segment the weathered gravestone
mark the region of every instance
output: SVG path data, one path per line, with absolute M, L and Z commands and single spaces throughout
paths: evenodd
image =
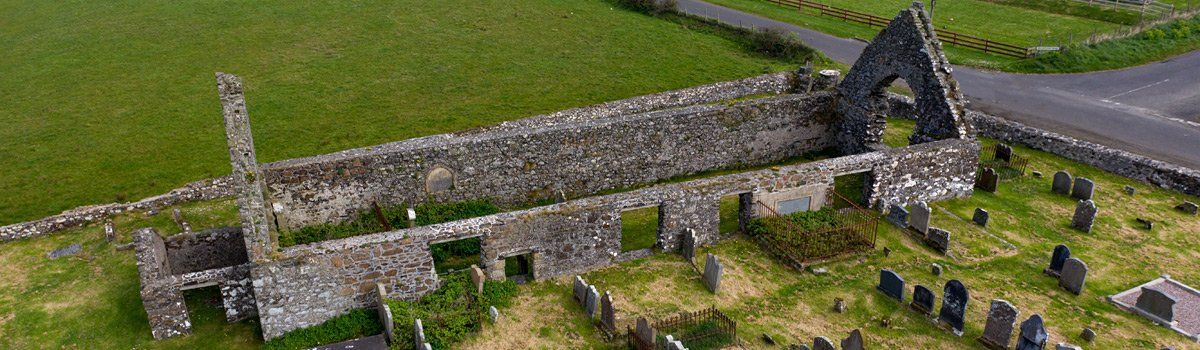
M 1057 344 L 1056 343 L 1055 350 L 1082 350 L 1082 348 L 1078 346 L 1071 344 L 1063 342 L 1061 342 Z
M 495 306 L 489 306 L 489 317 L 492 323 L 498 322 L 497 321 L 499 317 L 498 309 L 495 308 Z
M 973 218 L 973 222 L 980 226 L 984 226 L 986 227 L 989 220 L 989 214 L 987 211 L 980 208 L 976 208 L 974 212 Z
M 1058 171 L 1054 176 L 1052 186 L 1052 192 L 1059 194 L 1066 195 L 1070 194 L 1073 179 L 1069 173 L 1065 171 Z
M 607 290 L 601 300 L 601 315 L 600 320 L 603 327 L 610 331 L 616 331 L 615 316 L 615 310 L 613 304 L 611 293 Z
M 1193 215 L 1197 215 L 1200 211 L 1200 207 L 1195 203 L 1186 201 L 1175 207 L 1178 210 L 1185 213 Z
M 683 256 L 688 262 L 692 262 L 695 256 L 696 247 L 697 239 L 696 234 L 694 230 L 690 228 L 685 230 L 681 244 L 681 252 Z
M 422 323 L 421 319 L 416 319 L 414 323 L 414 346 L 419 349 L 424 349 L 426 341 L 426 337 L 424 332 Z
M 593 318 L 597 310 L 598 305 L 600 296 L 594 285 L 589 287 L 586 297 L 585 310 L 589 318 Z
M 432 345 L 429 343 L 425 343 L 418 349 L 423 350 L 433 350 Z
M 995 193 L 998 187 L 999 177 L 994 168 L 985 168 L 981 173 L 975 185 L 978 188 L 984 191 Z
M 854 329 L 849 335 L 846 339 L 842 340 L 841 344 L 842 350 L 865 350 L 864 341 L 862 337 L 861 333 L 859 329 Z
M 1048 334 L 1045 329 L 1041 315 L 1034 314 L 1020 325 L 1020 334 L 1017 341 L 1016 350 L 1043 350 L 1048 338 Z
M 885 294 L 885 295 L 903 302 L 904 285 L 905 283 L 903 279 L 899 275 L 892 271 L 887 269 L 882 269 L 880 272 L 879 283 L 876 288 Z
M 1075 179 L 1071 193 L 1071 197 L 1082 200 L 1091 200 L 1093 195 L 1095 185 L 1093 181 L 1086 178 L 1080 177 Z
M 832 341 L 827 338 L 822 336 L 819 336 L 814 338 L 813 350 L 836 350 L 836 348 L 832 342 Z
M 1098 210 L 1095 204 L 1092 200 L 1080 200 L 1077 205 L 1072 220 L 1071 226 L 1076 229 L 1085 232 L 1090 232 L 1095 220 Z
M 900 205 L 892 204 L 889 208 L 888 214 L 885 216 L 886 220 L 899 228 L 904 229 L 908 227 L 908 217 L 909 213 L 907 209 Z
M 82 249 L 80 244 L 76 243 L 68 246 L 51 251 L 47 255 L 49 259 L 56 259 L 61 257 L 74 255 L 79 253 Z
M 112 221 L 106 221 L 104 228 L 105 238 L 107 242 L 113 242 L 116 238 L 116 234 L 114 225 Z
M 1124 190 L 1127 195 L 1131 195 L 1131 196 L 1136 194 L 1136 188 L 1126 185 L 1125 187 L 1124 185 Z
M 1076 258 L 1070 258 L 1065 261 L 1059 280 L 1059 286 L 1076 295 L 1080 295 L 1083 289 L 1088 269 L 1087 265 L 1081 260 Z
M 1177 300 L 1172 296 L 1160 290 L 1147 287 L 1141 287 L 1141 293 L 1137 299 L 1135 306 L 1145 313 L 1154 318 L 1158 318 L 1157 322 L 1162 323 L 1170 323 L 1174 321 L 1174 306 Z
M 1011 147 L 1005 144 L 997 144 L 995 147 L 995 160 L 1000 161 L 1007 162 L 1005 163 L 1011 162 L 1013 151 Z
M 928 230 L 930 219 L 930 209 L 924 201 L 920 201 L 912 205 L 912 210 L 910 211 L 908 223 L 910 227 L 924 235 Z
M 992 300 L 982 337 L 976 339 L 989 349 L 998 350 L 1002 350 L 1008 348 L 1013 331 L 1014 324 L 1019 314 L 1018 310 L 1010 303 L 1004 300 L 997 299 Z
M 667 335 L 665 338 L 666 346 L 666 350 L 687 350 L 680 341 L 676 340 L 673 335 Z
M 926 244 L 935 250 L 945 255 L 949 251 L 950 241 L 950 232 L 934 227 L 930 227 L 926 239 Z
M 939 264 L 935 263 L 931 263 L 931 273 L 936 276 L 940 276 L 943 272 L 943 267 Z
M 583 306 L 586 301 L 586 297 L 588 286 L 584 280 L 580 276 L 576 276 L 573 287 L 573 294 L 576 302 Z
M 713 293 L 717 293 L 719 290 L 723 269 L 717 257 L 710 253 L 707 256 L 703 276 L 703 280 L 707 288 Z
M 649 344 L 653 345 L 656 341 L 656 336 L 655 331 L 650 325 L 648 321 L 643 317 L 639 317 L 636 322 L 635 336 L 637 337 L 642 344 Z
M 386 301 L 387 295 L 386 289 L 383 283 L 376 283 L 375 305 L 379 322 L 384 326 L 383 334 L 387 342 L 392 342 L 396 337 L 394 326 L 392 311 Z
M 948 324 L 956 336 L 961 336 L 963 332 L 965 314 L 969 297 L 968 292 L 964 285 L 958 280 L 949 280 L 944 287 L 944 294 L 941 308 L 939 314 L 939 321 Z
M 1136 218 L 1137 222 L 1142 225 L 1142 228 L 1148 230 L 1152 230 L 1154 225 L 1153 221 L 1147 219 L 1141 218 Z
M 914 289 L 912 303 L 910 304 L 912 308 L 925 315 L 930 315 L 933 311 L 935 296 L 931 290 L 921 285 L 916 285 Z
M 1071 253 L 1069 248 L 1067 246 L 1060 244 L 1054 248 L 1049 266 L 1043 270 L 1044 273 L 1051 276 L 1056 277 L 1060 276 L 1062 268 L 1066 260 L 1070 258 Z
M 483 293 L 484 282 L 486 281 L 486 276 L 480 267 L 472 263 L 470 267 L 470 277 L 478 295 Z

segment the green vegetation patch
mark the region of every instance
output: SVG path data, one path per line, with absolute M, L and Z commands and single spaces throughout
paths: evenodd
M 395 343 L 406 348 L 414 343 L 412 330 L 417 319 L 421 319 L 427 341 L 436 349 L 448 349 L 478 332 L 481 328 L 489 306 L 495 306 L 499 309 L 508 308 L 518 293 L 517 284 L 511 281 L 485 281 L 482 294 L 475 291 L 466 272 L 458 272 L 443 276 L 443 285 L 436 291 L 426 295 L 415 301 L 388 300 L 397 331 L 397 339 Z
M 1038 73 L 1068 73 L 1115 69 L 1134 66 L 1162 60 L 1189 52 L 1200 48 L 1200 18 L 1178 20 L 1152 28 L 1134 36 L 1078 47 L 1069 48 L 1062 52 L 1047 53 L 1034 58 L 1011 63 L 1010 70 Z
M 367 210 L 360 213 L 357 218 L 347 222 L 334 224 L 321 224 L 304 227 L 298 230 L 282 232 L 279 236 L 279 245 L 284 247 L 381 232 L 386 229 L 379 220 L 374 210 Z M 493 204 L 488 199 L 448 203 L 426 203 L 414 207 L 417 217 L 415 224 L 419 226 L 423 226 L 495 214 L 500 212 L 500 208 Z M 407 206 L 402 206 L 381 208 L 383 216 L 393 229 L 408 228 Z
M 266 342 L 263 348 L 269 350 L 291 350 L 312 348 L 316 346 L 334 343 L 382 333 L 384 329 L 378 319 L 378 314 L 375 310 L 355 309 L 346 314 L 334 317 L 319 325 L 291 331 L 281 336 Z
M 438 274 L 443 273 L 467 269 L 472 265 L 476 265 L 480 263 L 482 251 L 481 248 L 481 240 L 478 236 L 464 239 L 430 245 L 430 250 L 433 257 L 435 269 Z

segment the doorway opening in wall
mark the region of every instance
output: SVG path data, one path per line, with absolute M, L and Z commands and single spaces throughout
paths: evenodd
M 744 231 L 748 220 L 750 219 L 749 212 L 752 201 L 751 193 L 736 193 L 721 197 L 719 201 L 719 233 L 726 235 Z
M 193 331 L 193 333 L 203 328 L 216 327 L 223 327 L 226 323 L 226 318 L 223 301 L 218 285 L 197 288 L 184 290 L 180 291 L 184 297 L 186 308 Z
M 468 269 L 472 265 L 476 265 L 480 264 L 482 251 L 481 246 L 481 239 L 477 237 L 462 239 L 432 244 L 430 250 L 433 257 L 435 269 L 439 275 Z
M 862 172 L 850 173 L 834 177 L 834 190 L 838 195 L 831 196 L 832 203 L 835 208 L 840 208 L 851 207 L 851 204 L 861 207 L 868 207 L 867 201 L 870 197 L 871 185 L 871 171 L 860 171 Z
M 504 267 L 506 278 L 513 281 L 518 284 L 524 284 L 533 279 L 532 254 L 524 254 L 520 255 L 512 256 L 504 258 Z
M 661 206 L 652 206 L 639 208 L 629 209 L 621 212 L 621 251 L 625 252 L 652 248 L 657 244 Z
M 903 110 L 889 110 L 886 113 L 886 125 L 882 141 L 887 146 L 894 148 L 899 148 L 908 146 L 911 135 L 915 132 L 915 120 L 912 119 L 915 112 L 911 109 Z M 903 95 L 911 98 L 915 95 L 903 79 L 897 78 L 887 87 L 882 98 L 886 99 L 887 92 Z

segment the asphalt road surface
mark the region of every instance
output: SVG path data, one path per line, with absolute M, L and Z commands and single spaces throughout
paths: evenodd
M 969 107 L 1036 127 L 1200 170 L 1200 50 L 1164 61 L 1121 70 L 1088 73 L 1043 75 L 1005 73 L 955 66 L 953 73 L 969 102 Z M 840 38 L 782 22 L 696 0 L 679 0 L 679 8 L 686 12 L 744 26 L 781 28 L 794 32 L 807 44 L 823 52 L 832 59 L 849 65 L 855 61 L 867 43 L 857 40 Z

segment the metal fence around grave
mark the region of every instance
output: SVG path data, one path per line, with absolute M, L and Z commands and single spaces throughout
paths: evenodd
M 709 308 L 688 313 L 682 313 L 659 320 L 649 325 L 656 331 L 656 338 L 653 344 L 648 343 L 637 337 L 634 328 L 627 327 L 627 341 L 630 348 L 641 350 L 660 349 L 667 349 L 666 336 L 670 335 L 688 348 L 721 348 L 726 345 L 737 343 L 737 323 L 713 306 Z
M 830 192 L 832 196 L 830 203 L 835 205 L 831 219 L 833 226 L 817 229 L 809 229 L 761 202 L 755 202 L 759 213 L 768 213 L 754 220 L 767 232 L 750 232 L 752 236 L 768 251 L 784 260 L 788 264 L 797 269 L 803 269 L 805 264 L 872 249 L 875 247 L 879 217 L 875 212 L 863 208 L 836 192 Z
M 988 168 L 994 169 L 1000 179 L 1012 179 L 1017 177 L 1024 176 L 1028 166 L 1029 160 L 1014 153 L 1010 152 L 1008 159 L 1000 159 L 996 157 L 1003 145 L 997 144 L 989 148 L 981 155 L 977 173 L 977 183 L 983 169 Z

